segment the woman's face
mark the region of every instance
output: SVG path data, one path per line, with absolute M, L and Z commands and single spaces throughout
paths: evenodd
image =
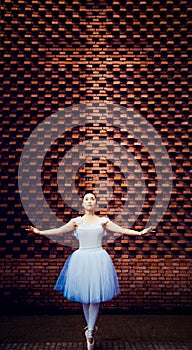
M 90 193 L 88 193 L 84 196 L 83 201 L 83 203 L 82 204 L 84 209 L 88 211 L 94 211 L 96 207 L 96 196 L 95 198 L 94 194 Z

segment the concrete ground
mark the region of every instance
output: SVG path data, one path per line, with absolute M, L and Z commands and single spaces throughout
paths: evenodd
M 95 350 L 105 349 L 120 350 L 118 349 L 137 350 L 192 350 L 192 315 L 124 315 L 103 315 L 99 315 L 97 324 L 99 328 L 96 338 Z M 85 323 L 83 315 L 16 315 L 4 315 L 0 317 L 0 349 L 5 350 L 11 350 L 15 349 L 23 350 L 34 349 L 32 350 L 51 349 L 61 350 L 76 349 L 86 349 L 84 331 Z

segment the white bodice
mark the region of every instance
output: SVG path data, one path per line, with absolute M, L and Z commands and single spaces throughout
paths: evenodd
M 78 225 L 74 232 L 75 237 L 79 240 L 79 248 L 82 249 L 91 249 L 100 248 L 102 245 L 102 238 L 106 233 L 106 229 L 101 225 L 104 224 L 109 220 L 105 217 L 102 217 L 97 223 L 89 225 L 84 224 L 81 216 L 80 216 L 75 219 L 75 223 Z

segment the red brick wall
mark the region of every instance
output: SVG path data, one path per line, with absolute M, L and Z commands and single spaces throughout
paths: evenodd
M 190 259 L 161 259 L 129 258 L 127 254 L 123 254 L 120 258 L 114 256 L 113 260 L 118 274 L 121 292 L 119 296 L 108 302 L 102 303 L 102 310 L 125 311 L 139 311 L 143 310 L 152 312 L 163 311 L 185 311 L 189 312 L 191 308 L 191 291 L 192 265 Z M 2 286 L 4 283 L 4 288 L 2 294 L 4 298 L 4 303 L 2 306 L 4 310 L 27 310 L 46 312 L 55 312 L 64 310 L 68 311 L 81 309 L 81 305 L 64 299 L 61 294 L 53 290 L 54 285 L 58 274 L 63 265 L 65 259 L 46 259 L 37 258 L 29 260 L 21 259 L 6 259 L 2 261 L 1 272 Z
M 52 288 L 59 270 L 71 249 L 35 235 L 29 236 L 23 228 L 31 222 L 24 210 L 18 188 L 18 167 L 23 148 L 30 134 L 44 120 L 59 109 L 90 101 L 103 101 L 133 109 L 152 124 L 161 137 L 168 152 L 173 172 L 173 186 L 171 198 L 167 209 L 156 229 L 156 235 L 143 238 L 130 238 L 124 237 L 104 243 L 112 257 L 118 272 L 122 292 L 120 297 L 109 303 L 105 307 L 124 309 L 165 309 L 186 308 L 191 307 L 190 282 L 191 275 L 190 190 L 190 133 L 189 117 L 190 113 L 189 82 L 189 6 L 186 0 L 177 1 L 171 0 L 163 3 L 159 0 L 148 1 L 85 1 L 43 1 L 3 0 L 2 5 L 4 32 L 4 45 L 1 49 L 3 54 L 1 77 L 2 101 L 1 146 L 2 150 L 1 175 L 2 185 L 1 216 L 1 243 L 0 248 L 2 273 L 0 286 L 2 305 L 30 305 L 54 307 L 58 310 L 64 307 L 73 309 L 79 306 L 62 299 Z M 61 200 L 56 182 L 56 176 L 58 165 L 66 150 L 79 142 L 95 135 L 118 142 L 123 141 L 137 159 L 149 181 L 149 195 L 145 202 L 143 210 L 134 227 L 139 230 L 147 221 L 153 200 L 156 194 L 155 173 L 150 157 L 126 131 L 117 127 L 103 129 L 98 125 L 85 128 L 72 128 L 53 144 L 46 155 L 43 169 L 44 191 L 46 199 L 63 222 L 78 214 Z M 90 166 L 81 169 L 77 183 L 81 193 L 87 185 L 94 186 L 94 172 L 98 172 L 97 177 L 102 179 L 102 170 L 96 161 Z M 119 196 L 125 192 L 121 172 L 112 164 L 109 168 L 111 176 L 116 175 L 114 190 L 114 200 L 104 213 L 113 218 L 112 206 L 118 207 L 120 201 Z M 44 216 L 44 223 L 49 229 L 49 217 Z M 88 185 L 87 175 L 93 179 Z M 73 195 L 69 189 L 67 193 L 68 198 Z M 49 139 L 49 133 L 42 137 Z M 39 155 L 34 152 L 34 159 Z M 153 147 L 155 141 L 151 140 Z

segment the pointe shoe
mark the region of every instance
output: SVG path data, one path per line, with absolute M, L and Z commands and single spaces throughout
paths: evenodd
M 98 326 L 95 326 L 94 329 L 93 334 L 94 332 L 93 336 L 94 335 L 98 332 Z M 85 333 L 86 338 L 87 338 L 86 333 L 88 329 L 88 326 L 87 326 L 83 329 L 86 330 Z
M 89 340 L 87 340 L 87 350 L 94 350 L 94 338 L 92 343 L 89 342 Z
M 95 327 L 94 330 L 89 328 L 87 327 L 89 326 L 86 327 L 87 329 L 85 332 L 85 334 L 87 341 L 87 350 L 93 350 L 94 348 L 94 342 L 95 344 L 94 338 L 94 334 L 97 332 L 98 328 L 99 327 Z

